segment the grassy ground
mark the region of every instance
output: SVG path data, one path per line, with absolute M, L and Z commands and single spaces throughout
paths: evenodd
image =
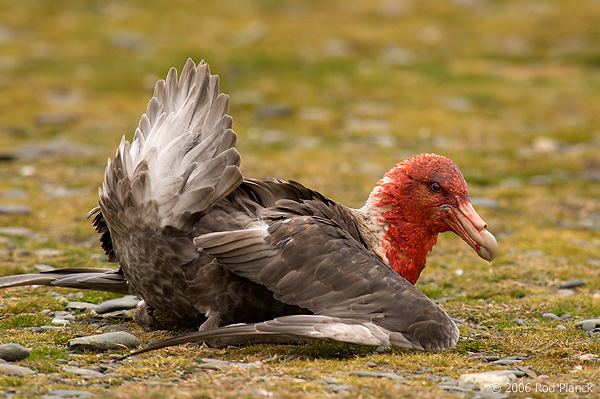
M 222 91 L 229 93 L 245 175 L 256 177 L 271 175 L 295 179 L 349 205 L 359 207 L 383 172 L 413 153 L 436 152 L 454 159 L 467 179 L 476 208 L 499 240 L 500 254 L 490 267 L 456 237 L 441 237 L 417 286 L 434 299 L 442 299 L 444 308 L 454 317 L 486 330 L 460 325 L 462 341 L 450 352 L 431 354 L 395 350 L 379 354 L 368 348 L 316 343 L 303 347 L 276 346 L 221 350 L 192 347 L 166 349 L 118 367 L 104 380 L 85 379 L 62 372 L 55 360 L 69 356 L 64 346 L 71 337 L 96 331 L 80 322 L 63 332 L 30 333 L 18 327 L 49 324 L 46 309 L 62 310 L 65 304 L 52 293 L 74 296 L 72 291 L 29 288 L 5 290 L 0 301 L 0 342 L 19 342 L 33 349 L 32 357 L 19 363 L 42 373 L 33 377 L 0 377 L 0 389 L 24 398 L 60 388 L 83 389 L 108 397 L 282 397 L 415 397 L 454 397 L 437 388 L 434 376 L 456 378 L 463 373 L 502 368 L 475 359 L 470 354 L 526 357 L 520 364 L 549 377 L 542 384 L 598 382 L 599 363 L 579 361 L 579 354 L 600 353 L 600 341 L 573 327 L 576 321 L 600 315 L 600 48 L 600 6 L 593 0 L 447 1 L 224 1 L 0 1 L 0 204 L 20 203 L 33 209 L 30 215 L 0 215 L 0 226 L 27 227 L 34 233 L 0 239 L 0 273 L 32 271 L 37 263 L 59 266 L 105 266 L 91 224 L 82 217 L 96 204 L 96 189 L 102 180 L 105 163 L 124 134 L 130 138 L 151 94 L 152 84 L 173 66 L 181 68 L 187 58 L 205 59 L 222 79 Z M 200 358 L 262 363 L 258 368 L 228 367 L 216 372 L 204 371 Z M 401 381 L 350 376 L 349 371 L 370 369 L 364 362 L 377 362 L 375 370 L 411 377 Z M 559 282 L 577 278 L 586 280 L 570 297 L 557 294 Z M 77 359 L 84 367 L 96 365 L 108 356 L 89 354 Z M 322 379 L 334 378 L 351 389 L 336 394 Z M 131 325 L 130 330 L 144 341 L 158 338 Z M 544 312 L 573 316 L 561 321 L 542 318 Z M 58 257 L 41 256 L 37 249 L 58 248 Z M 86 293 L 83 299 L 97 302 L 113 296 Z M 533 392 L 511 396 L 554 397 L 558 394 Z M 522 318 L 528 326 L 517 325 L 512 319 Z

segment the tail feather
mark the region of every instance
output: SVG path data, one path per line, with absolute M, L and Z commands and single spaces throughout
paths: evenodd
M 425 350 L 422 346 L 412 341 L 410 337 L 398 332 L 392 332 L 367 320 L 345 319 L 320 315 L 291 315 L 276 318 L 272 320 L 251 324 L 235 324 L 210 330 L 194 332 L 150 344 L 140 349 L 134 351 L 129 354 L 134 355 L 170 346 L 229 337 L 253 336 L 258 337 L 290 337 L 317 340 L 345 342 L 366 345 L 381 345 L 402 347 L 412 349 Z
M 124 294 L 130 293 L 128 284 L 124 276 L 119 270 L 91 268 L 65 268 L 45 272 L 15 275 L 0 277 L 0 289 L 12 287 L 32 285 L 39 285 L 81 289 L 86 289 Z

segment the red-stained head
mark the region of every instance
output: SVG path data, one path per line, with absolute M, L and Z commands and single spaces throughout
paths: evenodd
M 380 182 L 378 190 L 373 193 L 377 201 L 373 204 L 382 211 L 382 218 L 388 225 L 384 244 L 387 260 L 396 271 L 414 284 L 425 266 L 426 256 L 436 243 L 438 234 L 447 231 L 454 231 L 475 250 L 483 258 L 489 261 L 494 259 L 497 249 L 497 244 L 493 236 L 485 230 L 487 226 L 471 206 L 467 190 L 467 185 L 459 169 L 450 159 L 434 154 L 422 154 L 406 160 L 388 172 Z

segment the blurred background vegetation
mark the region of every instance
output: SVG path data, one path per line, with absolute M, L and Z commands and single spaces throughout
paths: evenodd
M 221 78 L 221 90 L 229 94 L 244 174 L 253 177 L 274 176 L 295 179 L 347 205 L 359 208 L 378 179 L 395 164 L 415 153 L 434 152 L 453 158 L 466 177 L 475 206 L 500 242 L 500 255 L 492 267 L 484 263 L 456 237 L 442 237 L 418 286 L 434 298 L 450 298 L 445 304 L 452 315 L 500 325 L 518 315 L 527 318 L 548 310 L 584 317 L 598 315 L 600 253 L 600 3 L 595 0 L 394 0 L 326 1 L 226 0 L 220 1 L 0 0 L 0 205 L 9 206 L 0 217 L 0 227 L 27 228 L 24 232 L 5 230 L 0 240 L 0 273 L 30 270 L 39 263 L 61 266 L 104 264 L 94 231 L 83 215 L 96 204 L 96 188 L 101 184 L 106 158 L 112 157 L 122 135 L 131 139 L 157 79 L 164 78 L 171 66 L 181 69 L 187 58 L 204 59 Z M 585 278 L 585 285 L 569 297 L 551 295 L 560 281 Z M 481 300 L 501 304 L 505 317 L 481 308 Z
M 295 179 L 349 205 L 359 207 L 376 181 L 392 166 L 414 153 L 436 152 L 454 159 L 463 171 L 480 212 L 501 239 L 501 248 L 535 249 L 564 257 L 582 249 L 587 260 L 589 251 L 571 243 L 581 232 L 549 229 L 543 227 L 583 228 L 597 251 L 600 210 L 594 199 L 600 195 L 599 119 L 600 97 L 600 6 L 597 1 L 380 0 L 376 1 L 231 1 L 209 2 L 179 1 L 4 1 L 0 1 L 0 178 L 0 202 L 27 204 L 33 211 L 28 216 L 1 216 L 0 224 L 28 227 L 61 243 L 94 236 L 81 216 L 95 204 L 95 189 L 100 184 L 106 159 L 113 155 L 122 134 L 130 139 L 158 78 L 164 78 L 170 66 L 181 69 L 187 58 L 205 59 L 222 79 L 221 90 L 229 94 L 245 175 L 256 177 L 273 176 Z

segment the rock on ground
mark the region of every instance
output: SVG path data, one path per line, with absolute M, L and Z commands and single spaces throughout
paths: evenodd
M 87 350 L 92 351 L 97 351 L 118 350 L 126 348 L 134 348 L 140 345 L 141 343 L 139 339 L 130 333 L 122 331 L 114 332 L 78 338 L 72 339 L 68 342 L 68 348 L 73 351 L 83 351 Z
M 85 398 L 93 395 L 89 392 L 72 390 L 61 389 L 59 390 L 52 391 L 45 395 L 42 399 L 56 399 L 63 398 L 61 399 L 81 398 Z
M 134 296 L 128 295 L 121 298 L 106 301 L 98 305 L 94 310 L 99 314 L 103 314 L 121 310 L 133 309 L 140 303 L 140 299 Z
M 31 369 L 26 367 L 20 366 L 4 363 L 0 363 L 0 374 L 19 376 L 25 376 L 36 373 Z
M 30 350 L 19 344 L 13 343 L 9 343 L 0 345 L 0 359 L 3 359 L 7 361 L 15 361 L 22 360 L 30 356 L 31 352 Z

